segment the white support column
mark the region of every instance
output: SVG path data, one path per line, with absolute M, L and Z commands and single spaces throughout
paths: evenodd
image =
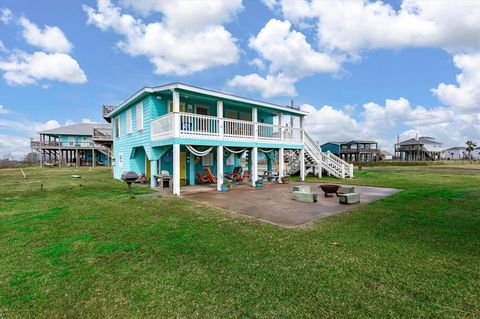
M 251 171 L 252 186 L 255 186 L 255 182 L 257 181 L 258 177 L 258 149 L 257 147 L 253 147 L 252 150 L 251 158 L 252 164 L 252 173 Z
M 279 182 L 282 183 L 282 179 L 284 176 L 284 148 L 280 148 L 279 151 Z
M 173 136 L 175 137 L 179 137 L 180 135 L 180 118 L 179 114 L 180 110 L 180 96 L 178 91 L 174 91 L 172 92 L 173 106 L 173 110 L 172 108 L 173 114 L 173 127 L 172 125 L 173 131 Z
M 303 147 L 300 151 L 300 159 L 299 157 L 300 163 L 300 179 L 301 181 L 305 181 L 305 150 Z
M 217 190 L 220 191 L 223 183 L 224 170 L 223 159 L 223 146 L 218 146 L 217 149 Z
M 252 121 L 254 124 L 254 141 L 256 142 L 258 138 L 258 114 L 257 109 L 258 108 L 254 107 L 252 109 Z
M 96 149 L 92 148 L 92 167 L 95 167 L 95 150 Z
M 283 114 L 281 111 L 279 114 L 278 112 L 278 124 L 281 128 L 280 129 L 280 135 L 282 143 L 283 143 L 284 135 L 284 131 L 283 127 L 284 123 Z
M 173 194 L 179 196 L 180 194 L 180 144 L 176 143 L 174 144 L 173 145 Z
M 219 100 L 217 102 L 217 116 L 219 123 L 219 136 L 221 140 L 223 140 L 224 130 L 223 111 L 223 101 Z

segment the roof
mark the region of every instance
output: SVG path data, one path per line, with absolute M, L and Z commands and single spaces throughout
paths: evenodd
M 466 147 L 453 147 L 446 149 L 446 151 L 455 150 L 466 150 Z
M 111 128 L 111 124 L 84 123 L 76 124 L 55 128 L 48 130 L 38 132 L 39 134 L 52 135 L 84 135 L 91 136 L 92 134 L 93 128 Z
M 323 144 L 323 145 L 328 144 L 338 144 L 336 145 L 345 144 L 359 143 L 362 144 L 374 144 L 378 143 L 376 141 L 364 140 L 353 140 L 349 141 L 330 141 Z
M 288 106 L 281 105 L 257 100 L 243 97 L 227 93 L 211 90 L 177 82 L 155 87 L 144 87 L 121 103 L 112 111 L 108 115 L 108 117 L 112 117 L 127 107 L 133 102 L 140 98 L 156 92 L 167 91 L 180 90 L 206 95 L 213 96 L 223 100 L 229 100 L 249 104 L 257 105 L 284 111 L 300 115 L 308 115 L 308 112 Z
M 432 139 L 433 138 L 427 137 L 419 137 L 418 139 L 414 138 L 413 138 L 400 142 L 399 145 L 403 145 L 420 144 L 434 144 L 441 145 L 442 143 L 437 142 Z

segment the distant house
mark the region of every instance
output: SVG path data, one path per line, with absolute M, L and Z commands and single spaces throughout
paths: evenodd
M 468 152 L 466 151 L 466 147 L 451 147 L 453 148 L 446 149 L 445 152 L 445 158 L 448 160 L 468 159 Z M 475 153 L 475 150 L 474 152 L 471 153 Z
M 480 158 L 480 147 L 477 147 L 472 153 L 473 160 L 474 159 L 479 160 Z
M 434 137 L 415 137 L 395 144 L 395 152 L 398 156 L 400 160 L 409 161 L 422 161 L 437 160 L 443 158 L 444 154 L 443 144 L 439 142 L 435 141 Z
M 362 140 L 351 140 L 353 141 L 337 142 L 328 142 L 322 145 L 321 146 L 322 151 L 326 152 L 328 151 L 348 162 L 365 162 L 379 160 L 381 159 L 381 154 L 378 148 L 378 143 L 374 141 Z
M 388 160 L 392 160 L 393 158 L 393 154 L 387 151 L 381 151 L 382 159 Z
M 31 145 L 32 151 L 40 154 L 40 165 L 55 166 L 83 166 L 110 165 L 111 147 L 112 141 L 111 124 L 97 124 L 84 123 L 80 124 L 75 124 L 38 132 L 40 139 L 31 141 Z

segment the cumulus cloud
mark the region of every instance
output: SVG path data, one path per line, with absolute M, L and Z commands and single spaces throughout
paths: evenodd
M 300 107 L 309 113 L 305 121 L 305 126 L 308 133 L 321 143 L 329 141 L 360 139 L 369 139 L 378 141 L 383 149 L 392 150 L 396 140 L 385 138 L 387 136 L 395 136 L 401 133 L 401 138 L 405 138 L 408 134 L 417 134 L 421 136 L 434 136 L 446 146 L 462 145 L 466 139 L 477 139 L 480 135 L 480 112 L 472 114 L 460 114 L 452 107 L 439 107 L 428 109 L 422 106 L 412 107 L 406 98 L 387 99 L 383 105 L 372 102 L 364 103 L 359 117 L 354 117 L 340 109 L 326 105 L 317 109 L 313 105 L 305 104 Z M 407 127 L 400 133 L 399 128 Z
M 440 83 L 437 88 L 432 89 L 432 92 L 446 105 L 464 109 L 480 110 L 480 53 L 470 54 L 455 55 L 453 59 L 455 64 L 462 72 L 456 76 L 457 85 Z
M 332 73 L 340 70 L 340 65 L 339 61 L 331 56 L 314 50 L 306 39 L 305 35 L 300 32 L 291 29 L 292 25 L 289 21 L 282 21 L 275 19 L 271 19 L 260 31 L 256 36 L 250 38 L 249 43 L 249 47 L 256 51 L 260 58 L 256 58 L 254 64 L 258 65 L 264 61 L 269 63 L 268 74 L 264 77 L 257 74 L 241 75 L 237 75 L 227 83 L 231 87 L 242 88 L 259 92 L 265 97 L 269 97 L 277 95 L 287 95 L 291 96 L 297 94 L 294 85 L 297 80 L 316 73 Z M 283 80 L 279 85 L 275 80 L 277 79 Z
M 11 10 L 7 8 L 3 8 L 1 9 L 0 10 L 0 21 L 5 24 L 9 24 L 13 17 Z
M 452 53 L 480 51 L 480 39 L 478 35 L 480 31 L 480 3 L 476 1 L 455 1 L 454 5 L 448 1 L 436 1 L 404 0 L 399 10 L 395 10 L 391 5 L 380 1 L 373 2 L 358 0 L 343 1 L 301 0 L 282 0 L 277 3 L 285 17 L 294 21 L 312 20 L 316 23 L 319 43 L 328 50 L 338 50 L 355 54 L 363 50 L 379 48 L 426 47 L 442 48 Z
M 72 50 L 72 45 L 66 37 L 61 29 L 55 26 L 47 26 L 42 30 L 35 24 L 23 16 L 19 21 L 20 25 L 24 28 L 22 34 L 24 38 L 30 45 L 38 47 L 48 52 L 68 53 Z
M 0 70 L 4 71 L 4 79 L 11 85 L 20 85 L 35 84 L 41 80 L 53 80 L 76 84 L 87 82 L 87 78 L 77 61 L 67 54 L 61 53 L 46 53 L 41 51 L 30 54 L 18 51 L 10 55 L 8 59 L 0 61 Z
M 246 75 L 237 75 L 232 79 L 227 82 L 227 85 L 232 88 L 242 88 L 248 91 L 255 92 L 261 92 L 262 97 L 267 98 L 282 95 L 293 96 L 297 94 L 294 84 L 296 80 L 282 74 L 274 75 L 267 75 L 265 78 L 255 73 Z
M 8 53 L 0 57 L 0 70 L 4 72 L 3 77 L 9 85 L 39 85 L 43 88 L 50 88 L 49 84 L 38 82 L 46 80 L 58 81 L 75 84 L 83 83 L 87 82 L 87 77 L 77 61 L 69 54 L 73 46 L 67 38 L 61 29 L 55 26 L 46 26 L 42 29 L 25 17 L 21 17 L 17 22 L 22 28 L 22 34 L 27 43 L 44 50 L 30 53 L 20 50 L 8 50 L 0 40 L 0 51 Z
M 204 70 L 211 67 L 227 65 L 238 61 L 239 51 L 236 45 L 236 40 L 222 25 L 243 9 L 242 5 L 240 0 L 228 1 L 190 1 L 178 2 L 174 6 L 166 1 L 146 2 L 124 1 L 132 6 L 144 12 L 154 11 L 162 14 L 163 18 L 160 22 L 146 23 L 128 14 L 122 12 L 121 8 L 115 6 L 108 0 L 99 0 L 95 9 L 85 5 L 84 10 L 88 16 L 88 23 L 94 25 L 103 30 L 111 29 L 124 38 L 116 44 L 120 49 L 132 56 L 146 56 L 155 67 L 154 72 L 158 74 L 170 74 L 185 75 Z

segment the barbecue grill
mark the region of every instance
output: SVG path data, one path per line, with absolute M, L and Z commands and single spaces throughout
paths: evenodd
M 132 195 L 131 194 L 131 184 L 138 178 L 138 174 L 136 172 L 132 171 L 126 171 L 128 172 L 124 172 L 121 176 L 121 179 L 125 181 L 128 185 L 128 194 Z

